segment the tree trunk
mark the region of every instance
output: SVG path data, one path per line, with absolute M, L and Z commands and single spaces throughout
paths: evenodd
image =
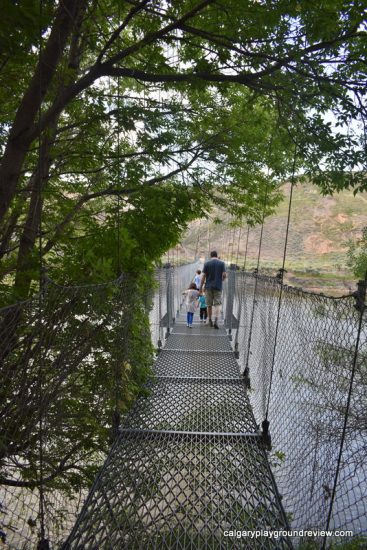
M 48 126 L 48 131 L 44 134 L 40 148 L 39 155 L 38 164 L 31 178 L 29 187 L 32 189 L 30 202 L 26 222 L 20 240 L 16 269 L 14 288 L 16 295 L 21 298 L 27 298 L 31 282 L 34 277 L 33 269 L 39 268 L 39 261 L 32 260 L 32 252 L 34 254 L 37 237 L 40 235 L 41 228 L 42 204 L 42 191 L 47 185 L 49 178 L 49 172 L 52 162 L 51 153 L 57 133 L 57 128 L 60 116 L 56 116 Z M 79 11 L 73 26 L 68 64 L 77 74 L 79 69 L 80 57 L 80 46 L 79 42 L 82 19 L 86 5 L 85 2 L 83 6 Z M 63 94 L 64 86 L 62 83 L 56 96 L 56 100 Z
M 10 217 L 5 228 L 0 244 L 0 261 L 8 252 L 8 248 L 9 246 L 20 215 L 20 211 L 17 210 L 12 212 Z
M 0 222 L 8 210 L 15 192 L 25 157 L 34 138 L 35 123 L 40 107 L 52 80 L 81 7 L 87 0 L 63 0 L 58 7 L 50 35 L 44 48 L 41 57 L 34 74 L 20 104 L 11 129 L 0 167 Z

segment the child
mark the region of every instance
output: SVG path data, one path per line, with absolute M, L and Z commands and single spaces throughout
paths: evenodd
M 182 293 L 186 295 L 187 324 L 187 327 L 192 328 L 193 318 L 194 314 L 197 304 L 197 299 L 199 295 L 199 291 L 198 291 L 194 282 L 192 282 L 187 290 Z
M 202 270 L 198 269 L 194 278 L 194 282 L 196 286 L 197 290 L 199 290 L 201 285 L 201 271 Z
M 201 292 L 199 298 L 198 298 L 200 310 L 200 322 L 202 322 L 206 323 L 207 318 L 208 314 L 207 311 L 207 307 L 205 293 L 203 292 Z

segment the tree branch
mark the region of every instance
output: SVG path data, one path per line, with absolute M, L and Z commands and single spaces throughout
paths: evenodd
M 136 15 L 149 3 L 149 0 L 142 0 L 141 2 L 133 6 L 129 12 L 120 26 L 114 31 L 109 39 L 101 51 L 97 58 L 96 63 L 100 64 L 105 54 L 112 45 L 118 38 L 123 30 L 125 29 L 127 25 L 133 18 Z
M 59 475 L 68 471 L 74 468 L 76 465 L 72 464 L 67 465 L 67 461 L 80 449 L 84 446 L 84 442 L 80 442 L 70 450 L 60 462 L 52 474 L 43 478 L 42 481 L 43 483 L 47 483 L 55 479 Z M 32 488 L 39 486 L 40 482 L 39 480 L 29 481 L 22 481 L 16 480 L 0 477 L 0 484 L 7 486 L 17 487 Z
M 183 23 L 191 19 L 216 0 L 203 0 L 180 18 L 157 31 L 153 33 L 149 33 L 142 39 L 135 44 L 126 48 L 117 54 L 107 60 L 105 64 L 113 65 L 121 61 L 131 55 L 136 53 L 148 45 L 157 40 L 161 39 L 171 31 L 177 29 L 179 24 Z
M 132 188 L 125 188 L 117 189 L 111 188 L 96 192 L 83 195 L 76 203 L 73 208 L 55 228 L 55 232 L 52 238 L 48 240 L 43 250 L 43 254 L 47 253 L 53 248 L 64 229 L 87 202 L 94 199 L 106 196 L 123 196 L 130 195 L 141 190 L 141 187 L 136 187 Z M 150 187 L 163 182 L 188 169 L 197 159 L 200 156 L 198 152 L 193 155 L 192 159 L 184 165 L 162 176 L 158 176 L 145 182 L 142 187 Z
M 257 81 L 256 73 L 227 74 L 204 72 L 199 71 L 192 73 L 171 73 L 167 74 L 149 73 L 138 69 L 111 67 L 105 65 L 103 68 L 103 76 L 120 76 L 132 78 L 146 82 L 155 82 L 160 83 L 169 82 L 173 83 L 178 82 L 188 82 L 192 83 L 197 81 L 201 81 L 221 83 L 236 83 L 243 84 L 253 89 L 258 90 L 264 89 L 267 90 L 278 90 L 285 89 L 285 86 L 274 85 L 269 83 Z

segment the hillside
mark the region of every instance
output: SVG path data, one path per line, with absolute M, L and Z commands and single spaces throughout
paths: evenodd
M 367 194 L 360 194 L 355 197 L 351 191 L 344 191 L 333 196 L 324 197 L 319 194 L 318 188 L 310 184 L 303 184 L 295 187 L 293 196 L 286 264 L 288 282 L 311 290 L 334 294 L 343 294 L 355 289 L 355 281 L 347 266 L 347 241 L 358 237 L 363 227 L 367 225 Z M 223 259 L 243 266 L 246 247 L 247 227 L 233 228 L 229 216 L 214 210 L 209 220 L 201 219 L 192 223 L 182 241 L 182 245 L 188 255 L 206 256 L 209 249 L 216 248 Z M 273 216 L 267 218 L 264 226 L 259 268 L 275 270 L 281 267 L 284 247 L 287 220 L 290 185 L 286 184 L 283 189 L 285 198 Z M 247 259 L 247 265 L 250 269 L 256 266 L 259 247 L 260 226 L 250 229 Z M 220 219 L 222 223 L 215 222 L 216 218 Z

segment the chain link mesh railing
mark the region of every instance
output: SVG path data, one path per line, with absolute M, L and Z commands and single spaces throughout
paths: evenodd
M 28 300 L 0 310 L 0 367 L 1 375 L 0 398 L 0 539 L 7 548 L 33 548 L 51 541 L 53 546 L 70 530 L 87 489 L 104 459 L 110 443 L 120 422 L 120 416 L 146 378 L 152 363 L 152 351 L 164 337 L 167 330 L 172 328 L 182 291 L 194 276 L 196 263 L 175 268 L 169 267 L 156 270 L 152 278 L 149 274 L 125 276 L 107 284 L 64 287 L 45 279 L 42 293 Z
M 0 359 L 1 378 L 0 397 L 0 490 L 1 541 L 10 548 L 34 548 L 39 541 L 50 539 L 55 544 L 64 534 L 73 522 L 82 497 L 101 464 L 119 422 L 120 415 L 136 392 L 136 385 L 146 379 L 152 360 L 147 312 L 150 308 L 148 286 L 134 276 L 123 276 L 112 283 L 74 287 L 62 287 L 46 279 L 42 293 L 29 300 L 0 310 L 0 338 L 2 343 Z
M 336 529 L 352 530 L 355 536 L 367 534 L 367 390 L 367 317 L 362 284 L 358 295 L 334 298 L 308 292 L 282 284 L 282 273 L 275 277 L 233 270 L 229 274 L 226 303 L 233 300 L 233 313 L 238 322 L 233 342 L 242 370 L 251 385 L 250 397 L 256 420 L 260 427 L 265 419 L 270 425 L 274 471 L 285 509 L 288 513 L 294 528 Z M 320 547 L 327 541 L 318 540 Z
M 198 261 L 175 267 L 171 264 L 167 264 L 163 267 L 156 270 L 155 277 L 155 287 L 153 301 L 153 306 L 150 315 L 152 338 L 153 344 L 158 348 L 162 347 L 163 342 L 172 329 L 176 319 L 180 314 L 180 310 L 183 303 L 183 290 L 187 289 L 190 283 L 194 279 L 196 269 L 201 265 Z

